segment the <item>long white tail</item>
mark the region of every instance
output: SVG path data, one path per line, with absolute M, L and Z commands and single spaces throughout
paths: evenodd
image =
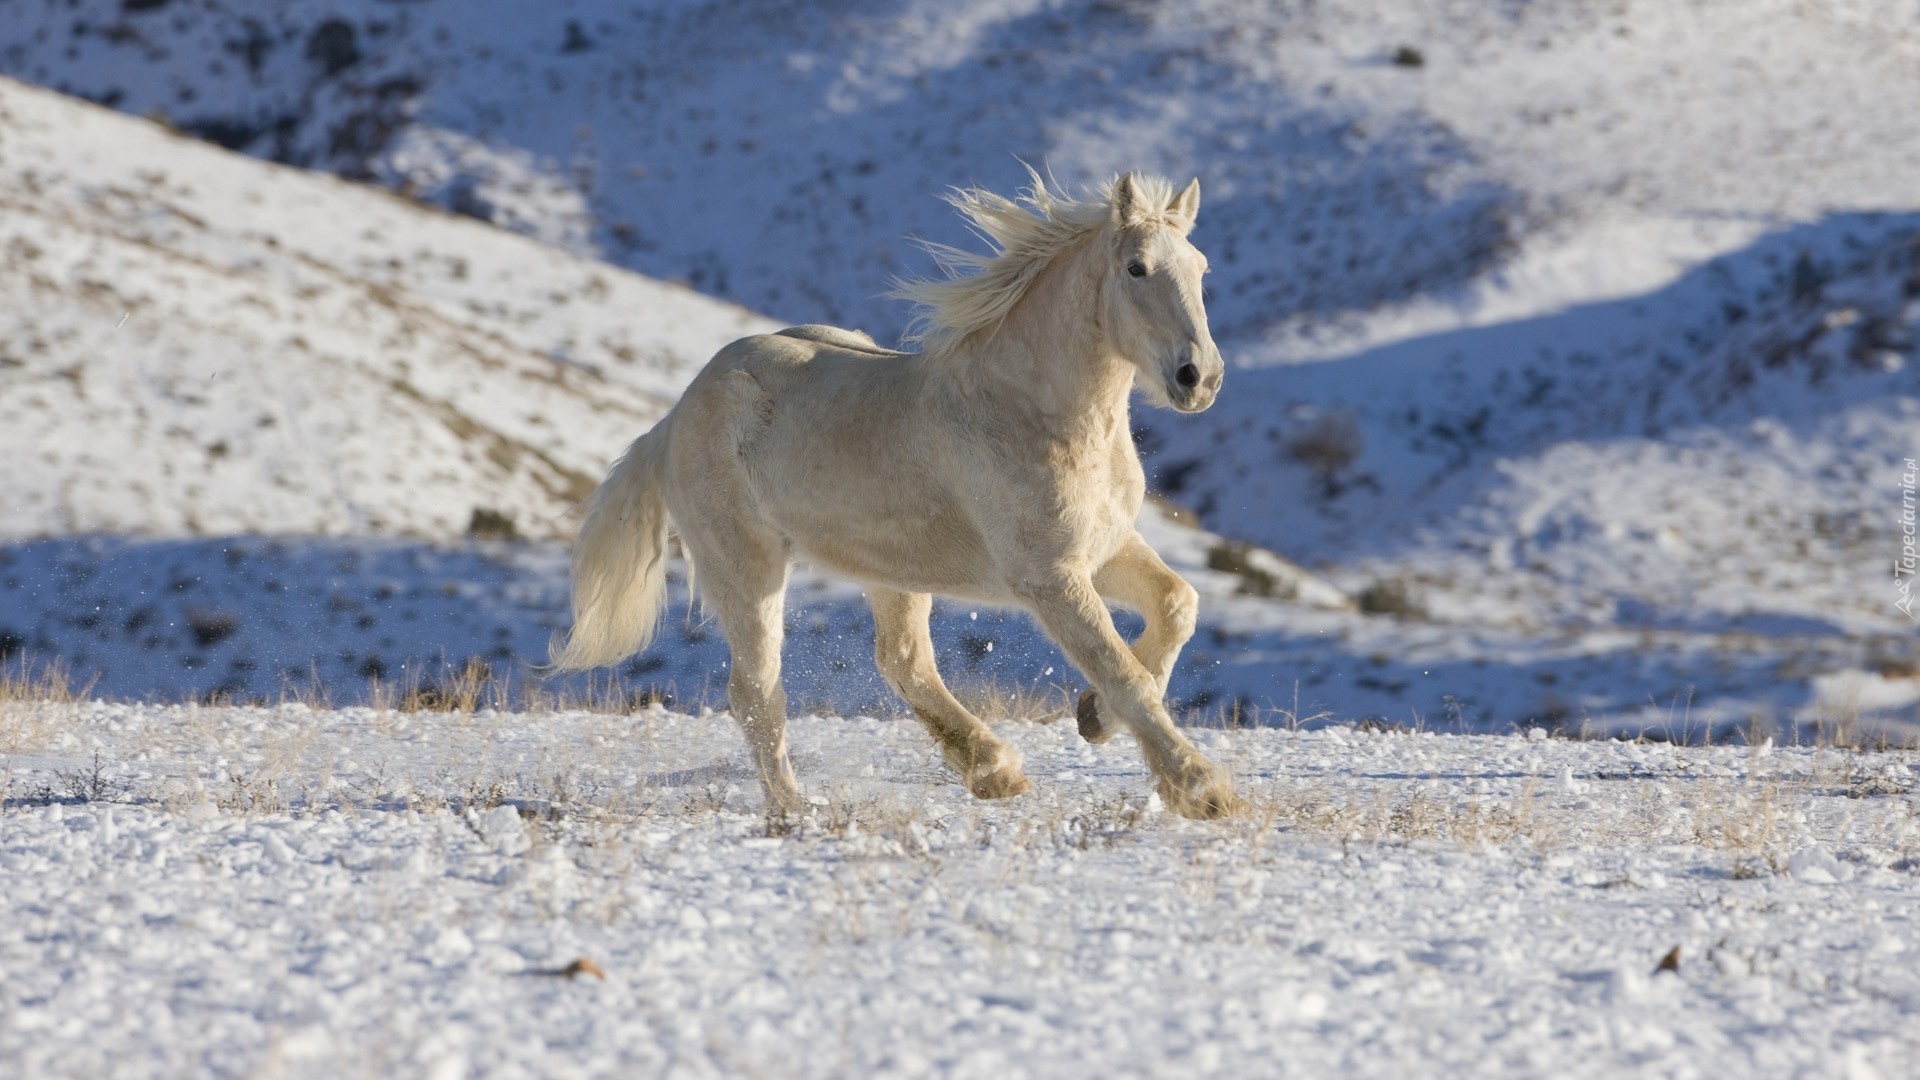
M 661 486 L 668 422 L 664 420 L 631 444 L 591 496 L 572 556 L 572 603 L 573 625 L 563 645 L 557 634 L 550 648 L 551 667 L 561 670 L 583 670 L 616 662 L 644 649 L 654 636 L 666 600 L 665 577 L 669 518 Z

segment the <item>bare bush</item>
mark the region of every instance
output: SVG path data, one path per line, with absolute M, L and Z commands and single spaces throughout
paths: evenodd
M 1286 445 L 1292 458 L 1313 472 L 1319 482 L 1323 496 L 1330 499 L 1336 497 L 1345 489 L 1340 475 L 1359 458 L 1364 449 L 1364 440 L 1354 415 L 1347 410 L 1333 410 L 1317 414 L 1294 433 Z
M 1427 617 L 1428 612 L 1415 595 L 1405 579 L 1391 578 L 1373 582 L 1360 592 L 1357 599 L 1361 611 L 1370 614 L 1383 614 L 1405 619 L 1419 619 Z

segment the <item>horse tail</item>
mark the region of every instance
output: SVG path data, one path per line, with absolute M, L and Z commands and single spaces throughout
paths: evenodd
M 591 495 L 572 557 L 572 627 L 563 642 L 557 633 L 549 646 L 551 669 L 582 670 L 614 663 L 644 649 L 653 640 L 666 600 L 665 582 L 669 516 L 661 486 L 670 417 L 634 441 Z

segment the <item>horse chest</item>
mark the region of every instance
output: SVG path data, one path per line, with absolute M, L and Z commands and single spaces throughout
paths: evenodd
M 1064 446 L 1049 455 L 1050 472 L 1060 516 L 1073 535 L 1072 546 L 1094 554 L 1105 552 L 1131 535 L 1144 495 L 1144 475 L 1130 442 L 1105 439 Z

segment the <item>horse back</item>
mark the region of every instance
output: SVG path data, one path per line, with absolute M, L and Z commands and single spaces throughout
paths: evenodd
M 856 329 L 846 329 L 823 324 L 805 324 L 776 331 L 775 335 L 816 342 L 854 351 L 882 356 L 902 356 L 906 354 L 878 346 L 868 334 Z

